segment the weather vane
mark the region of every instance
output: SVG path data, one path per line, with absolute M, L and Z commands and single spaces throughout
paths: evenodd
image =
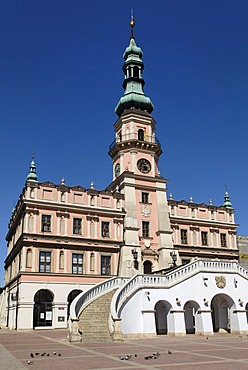
M 134 38 L 134 33 L 135 19 L 133 13 L 133 9 L 131 9 L 131 19 L 130 23 L 131 31 L 131 37 Z

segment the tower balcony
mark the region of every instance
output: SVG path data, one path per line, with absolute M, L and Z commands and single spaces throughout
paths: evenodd
M 108 153 L 112 158 L 121 150 L 132 149 L 136 148 L 137 149 L 141 149 L 150 151 L 155 152 L 159 157 L 162 153 L 161 145 L 159 141 L 155 136 L 141 135 L 138 133 L 128 133 L 130 134 L 118 136 L 111 144 L 109 147 L 109 151 Z

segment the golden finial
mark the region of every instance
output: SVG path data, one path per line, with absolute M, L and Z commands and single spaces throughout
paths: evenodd
M 135 19 L 133 15 L 133 9 L 131 9 L 131 16 L 130 27 L 133 28 L 134 28 L 135 24 Z

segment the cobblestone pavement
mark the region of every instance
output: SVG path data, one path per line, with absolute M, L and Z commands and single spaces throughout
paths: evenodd
M 146 338 L 129 340 L 119 343 L 68 343 L 66 339 L 66 330 L 41 330 L 20 332 L 0 330 L 0 370 L 30 369 L 37 370 L 62 370 L 66 369 L 71 370 L 88 369 L 86 370 L 102 369 L 106 370 L 129 369 L 143 370 L 147 369 L 162 370 L 187 370 L 224 369 L 239 370 L 248 369 L 248 336 L 244 335 L 218 334 L 209 337 L 189 335 L 181 337 L 158 336 L 151 339 Z M 161 355 L 153 356 L 157 351 Z M 129 359 L 125 359 L 129 355 L 133 355 Z M 35 357 L 30 357 L 31 352 Z

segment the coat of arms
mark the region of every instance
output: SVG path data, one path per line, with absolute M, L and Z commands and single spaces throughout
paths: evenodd
M 217 276 L 215 277 L 216 285 L 218 288 L 223 289 L 226 285 L 226 278 L 223 276 Z
M 149 217 L 151 213 L 151 210 L 149 205 L 142 205 L 141 209 L 141 213 L 145 216 L 143 217 Z

